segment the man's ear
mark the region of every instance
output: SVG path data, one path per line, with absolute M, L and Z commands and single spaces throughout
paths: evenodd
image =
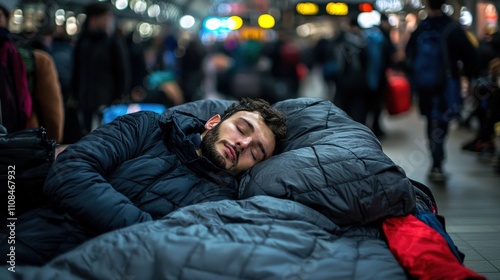
M 219 123 L 220 123 L 221 119 L 221 116 L 218 114 L 217 114 L 213 116 L 206 122 L 205 127 L 206 130 L 210 130 L 211 129 Z

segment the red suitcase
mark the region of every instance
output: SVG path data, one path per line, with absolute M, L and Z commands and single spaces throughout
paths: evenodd
M 388 73 L 388 88 L 386 92 L 385 101 L 386 108 L 390 116 L 391 115 L 396 115 L 407 112 L 411 106 L 411 88 L 408 79 L 404 75 L 392 73 Z

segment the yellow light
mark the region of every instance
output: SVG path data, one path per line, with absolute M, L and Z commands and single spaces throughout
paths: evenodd
M 266 38 L 265 31 L 260 28 L 252 27 L 247 27 L 239 30 L 240 36 L 241 39 L 246 40 L 254 40 L 261 41 L 265 39 Z
M 331 15 L 344 16 L 348 14 L 348 7 L 346 3 L 339 3 L 331 2 L 327 4 L 326 8 L 326 12 Z
M 237 16 L 232 16 L 228 18 L 227 23 L 229 29 L 233 30 L 237 30 L 241 28 L 243 24 L 243 21 L 241 17 Z
M 302 3 L 298 3 L 296 6 L 296 10 L 299 14 L 304 15 L 314 15 L 318 13 L 319 9 L 317 4 L 309 2 L 304 2 Z
M 258 24 L 261 28 L 266 29 L 268 29 L 274 27 L 275 23 L 275 21 L 274 17 L 269 14 L 263 14 L 259 16 L 258 20 Z

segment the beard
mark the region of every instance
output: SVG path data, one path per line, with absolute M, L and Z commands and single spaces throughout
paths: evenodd
M 224 158 L 216 149 L 215 145 L 219 138 L 219 125 L 217 125 L 207 132 L 202 141 L 200 146 L 201 150 L 201 154 L 207 158 L 219 168 L 226 169 L 226 163 Z

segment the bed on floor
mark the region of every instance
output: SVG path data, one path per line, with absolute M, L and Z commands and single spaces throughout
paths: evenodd
M 479 275 L 462 265 L 462 257 L 447 237 L 445 230 L 432 222 L 436 220 L 436 205 L 429 190 L 408 178 L 402 169 L 383 153 L 380 143 L 368 128 L 355 122 L 329 101 L 311 98 L 300 98 L 277 103 L 273 106 L 285 112 L 289 128 L 286 145 L 281 153 L 255 166 L 243 175 L 239 187 L 239 199 L 205 203 L 184 207 L 159 220 L 136 225 L 102 235 L 40 267 L 17 266 L 15 274 L 2 268 L 0 279 L 316 279 L 398 279 L 427 278 L 482 279 Z M 230 101 L 216 100 L 202 100 L 171 108 L 185 111 L 204 119 L 216 113 L 222 113 Z

